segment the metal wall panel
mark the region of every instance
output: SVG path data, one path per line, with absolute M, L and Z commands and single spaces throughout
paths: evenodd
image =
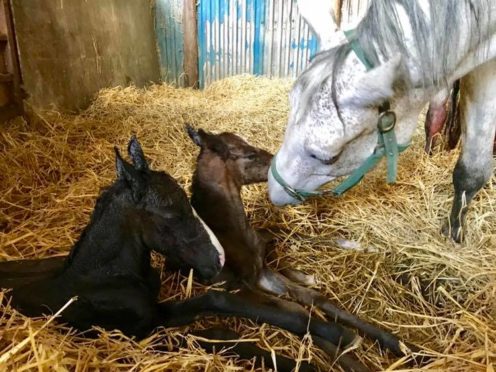
M 305 67 L 312 56 L 317 52 L 318 46 L 316 37 L 310 33 L 308 27 L 299 15 L 296 4 L 296 0 L 200 0 L 198 7 L 198 17 L 199 69 L 200 83 L 202 87 L 207 86 L 213 81 L 229 76 L 244 73 L 274 77 L 296 77 Z
M 155 5 L 155 31 L 160 64 L 161 78 L 163 81 L 180 86 L 184 86 L 184 40 L 182 20 L 183 12 L 183 0 L 156 0 Z
M 198 0 L 197 16 L 199 59 L 198 64 L 200 86 L 205 87 L 214 81 L 229 76 L 245 73 L 275 77 L 297 77 L 304 69 L 318 49 L 317 39 L 299 13 L 295 0 Z M 184 65 L 183 0 L 156 0 L 156 10 L 155 25 L 162 77 L 164 81 L 180 86 L 184 86 Z M 365 13 L 370 0 L 342 0 L 342 27 L 347 28 L 357 23 Z

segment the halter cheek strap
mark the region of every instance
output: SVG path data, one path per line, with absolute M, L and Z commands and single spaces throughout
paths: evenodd
M 394 112 L 390 110 L 390 104 L 386 101 L 379 109 L 379 116 L 377 124 L 378 136 L 378 142 L 376 147 L 371 155 L 341 183 L 333 189 L 327 190 L 310 191 L 294 188 L 287 183 L 282 177 L 277 170 L 277 153 L 272 160 L 270 170 L 272 177 L 283 187 L 284 191 L 296 200 L 303 201 L 309 197 L 317 196 L 332 195 L 339 196 L 359 183 L 361 179 L 385 157 L 387 162 L 387 175 L 386 180 L 388 184 L 392 184 L 396 182 L 397 172 L 397 163 L 399 154 L 408 148 L 409 144 L 401 145 L 397 143 L 396 136 L 394 130 L 396 122 L 396 116 Z M 351 47 L 357 57 L 364 65 L 369 70 L 374 67 L 367 58 L 365 53 L 358 42 L 355 35 L 355 30 L 345 31 L 345 34 L 349 41 Z

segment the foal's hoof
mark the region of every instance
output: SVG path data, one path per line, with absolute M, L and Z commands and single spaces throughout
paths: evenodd
M 455 224 L 451 224 L 447 219 L 442 228 L 441 233 L 445 236 L 452 239 L 455 243 L 461 243 L 463 239 L 462 234 L 462 227 Z

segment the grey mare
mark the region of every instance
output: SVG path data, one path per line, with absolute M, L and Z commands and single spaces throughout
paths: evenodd
M 399 145 L 408 145 L 417 125 L 417 117 L 426 102 L 450 87 L 454 81 L 461 78 L 462 151 L 453 174 L 455 195 L 450 216 L 442 231 L 457 241 L 462 240 L 462 227 L 468 205 L 474 196 L 484 185 L 492 175 L 492 151 L 496 122 L 496 3 L 490 0 L 372 0 L 366 15 L 359 24 L 352 40 L 320 53 L 296 81 L 290 95 L 291 109 L 283 143 L 269 172 L 269 192 L 272 202 L 278 205 L 299 203 L 302 199 L 287 191 L 297 191 L 304 196 L 337 177 L 348 175 L 361 166 L 378 148 L 378 109 L 388 101 L 397 118 L 393 132 Z M 374 67 L 367 69 L 363 59 Z

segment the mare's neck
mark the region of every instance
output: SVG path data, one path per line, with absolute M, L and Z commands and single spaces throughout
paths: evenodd
M 459 1 L 452 8 L 453 14 L 445 19 L 429 19 L 434 16 L 443 16 L 439 9 L 430 9 L 430 5 L 436 5 L 434 1 L 420 0 L 417 16 L 407 14 L 402 3 L 393 0 L 391 4 L 398 18 L 397 30 L 390 30 L 400 42 L 390 41 L 394 36 L 388 36 L 381 32 L 381 22 L 374 22 L 367 25 L 368 13 L 357 28 L 361 34 L 358 38 L 364 49 L 370 53 L 377 55 L 379 65 L 383 63 L 400 52 L 409 85 L 413 87 L 422 87 L 427 95 L 433 95 L 443 89 L 450 89 L 453 82 L 464 76 L 478 66 L 487 61 L 496 57 L 496 3 L 489 1 L 487 10 L 482 1 L 474 7 L 467 2 Z M 439 27 L 447 27 L 450 23 L 456 24 L 456 29 L 442 33 Z M 418 21 L 418 15 L 425 19 L 426 27 L 418 26 L 424 23 Z M 483 14 L 477 14 L 478 10 Z M 448 25 L 442 25 L 447 21 Z

